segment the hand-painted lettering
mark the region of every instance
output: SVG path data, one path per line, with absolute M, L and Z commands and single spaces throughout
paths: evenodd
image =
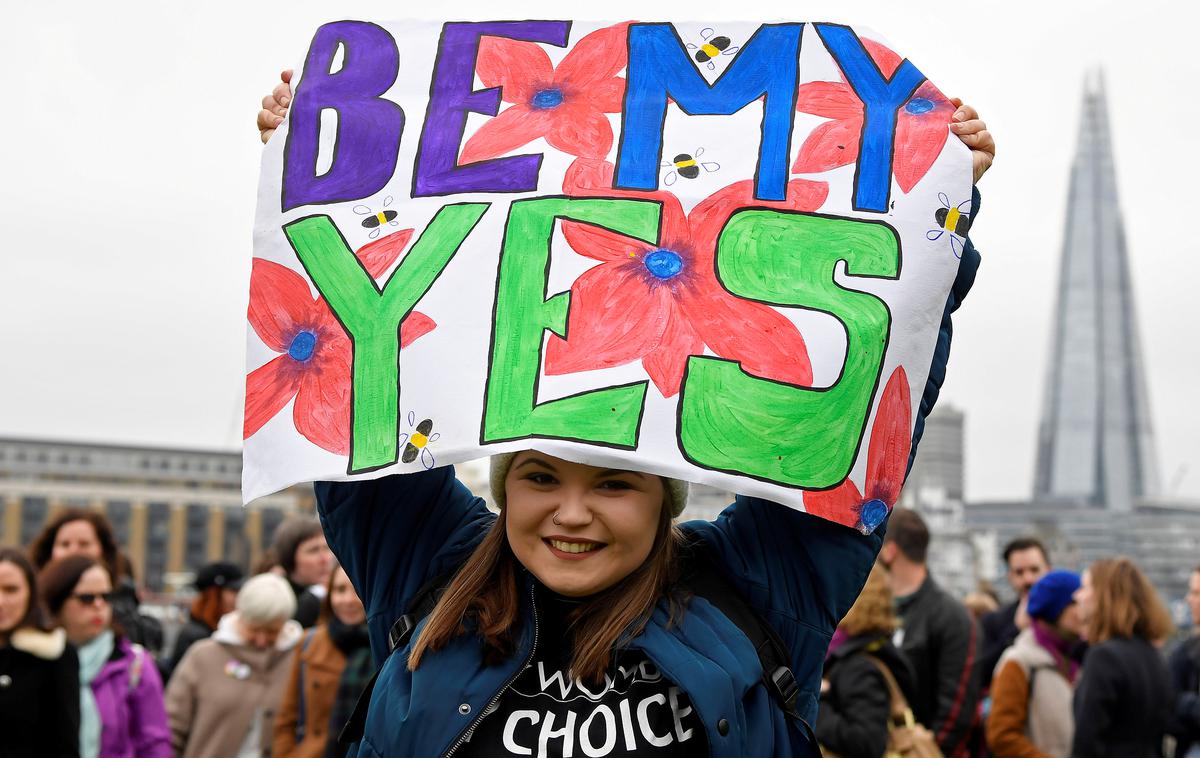
M 616 172 L 616 185 L 625 189 L 655 190 L 663 146 L 662 131 L 669 97 L 687 114 L 729 115 L 762 97 L 764 111 L 754 194 L 758 199 L 779 201 L 785 199 L 798 72 L 798 56 L 802 24 L 764 25 L 750 38 L 719 78 L 711 85 L 701 76 L 671 24 L 634 24 L 629 27 L 629 59 L 622 129 Z
M 348 473 L 358 473 L 393 464 L 398 460 L 399 420 L 399 377 L 400 325 L 433 284 L 488 207 L 485 202 L 445 206 L 437 213 L 381 290 L 327 216 L 310 216 L 286 225 L 284 231 L 307 273 L 353 341 L 351 447 Z
M 444 195 L 468 192 L 521 192 L 537 190 L 542 155 L 521 155 L 458 166 L 458 156 L 469 111 L 493 117 L 497 114 L 501 96 L 499 87 L 474 92 L 475 63 L 481 36 L 490 35 L 562 46 L 566 44 L 571 23 L 563 21 L 538 21 L 446 23 L 443 28 L 433 73 L 429 102 L 414 169 L 413 197 Z
M 807 308 L 829 313 L 839 320 L 846 332 L 847 352 L 838 380 L 828 389 L 804 388 L 755 377 L 745 373 L 735 361 L 691 356 L 681 392 L 678 435 L 683 455 L 698 465 L 798 487 L 819 489 L 839 484 L 851 469 L 863 434 L 890 333 L 891 315 L 885 302 L 873 295 L 848 289 L 833 280 L 837 263 L 844 260 L 847 275 L 893 279 L 899 277 L 900 251 L 896 232 L 884 223 L 782 211 L 744 210 L 733 215 L 719 237 L 716 263 L 720 280 L 733 295 L 776 305 Z M 737 435 L 737 445 L 724 444 L 731 433 Z
M 592 224 L 649 242 L 657 240 L 660 204 L 638 200 L 554 198 L 515 201 L 511 206 L 500 261 L 481 442 L 486 443 L 537 436 L 572 440 L 632 449 L 636 446 L 647 382 L 595 390 L 539 404 L 536 403 L 538 378 L 541 370 L 544 331 L 548 330 L 565 337 L 570 293 L 558 293 L 546 299 L 551 239 L 557 217 Z
M 904 60 L 889 79 L 885 79 L 855 33 L 849 27 L 816 23 L 818 33 L 845 75 L 847 82 L 862 102 L 865 115 L 855 176 L 853 208 L 861 211 L 886 212 L 889 207 L 897 114 L 925 79 L 911 62 Z
M 380 97 L 395 83 L 399 67 L 399 53 L 392 35 L 376 24 L 354 21 L 341 21 L 320 26 L 311 44 L 290 110 L 281 195 L 281 207 L 284 212 L 300 206 L 358 200 L 381 190 L 394 175 L 405 116 L 399 105 Z M 321 111 L 332 108 L 338 115 L 332 166 L 325 172 L 318 175 L 318 152 L 321 139 Z M 344 55 L 342 65 L 336 72 L 332 69 L 339 47 Z

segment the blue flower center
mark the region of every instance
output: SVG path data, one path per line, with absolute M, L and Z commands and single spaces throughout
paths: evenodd
M 300 361 L 307 361 L 314 353 L 317 341 L 316 336 L 312 333 L 308 331 L 301 331 L 293 339 L 288 349 L 289 356 L 295 360 Z
M 537 92 L 532 98 L 531 103 L 535 108 L 542 109 L 551 109 L 556 107 L 563 102 L 563 95 L 560 89 L 554 88 L 548 88 Z
M 888 508 L 885 502 L 879 499 L 872 499 L 862 504 L 860 512 L 861 531 L 865 534 L 870 534 L 879 526 L 886 517 L 888 513 Z
M 925 98 L 912 98 L 905 106 L 905 110 L 909 113 L 915 115 L 923 114 L 933 110 L 936 106 L 932 100 Z
M 682 257 L 674 251 L 663 249 L 658 249 L 649 253 L 644 257 L 643 262 L 648 271 L 658 279 L 665 280 L 672 278 L 681 272 L 683 265 Z

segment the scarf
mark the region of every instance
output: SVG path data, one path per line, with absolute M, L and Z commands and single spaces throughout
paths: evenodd
M 78 648 L 80 695 L 80 725 L 79 734 L 81 758 L 95 758 L 99 755 L 102 725 L 99 712 L 91 686 L 92 682 L 112 655 L 115 645 L 114 632 L 107 630 Z
M 366 624 L 348 625 L 343 623 L 335 616 L 331 616 L 327 626 L 330 639 L 339 650 L 348 658 L 359 649 L 370 647 Z
M 828 661 L 843 644 L 850 639 L 850 635 L 842 628 L 838 627 L 833 634 L 828 647 L 825 659 Z
M 346 663 L 338 683 L 336 695 L 330 714 L 329 732 L 324 755 L 328 758 L 342 758 L 349 747 L 338 744 L 338 736 L 352 714 L 357 700 L 375 671 L 366 626 L 361 624 L 351 626 L 343 623 L 334 616 L 328 623 L 328 633 L 332 642 L 346 656 Z
M 1040 619 L 1032 619 L 1033 636 L 1038 644 L 1048 652 L 1054 660 L 1057 668 L 1068 681 L 1074 683 L 1079 670 L 1080 664 L 1071 654 L 1076 641 L 1062 638 L 1053 627 Z

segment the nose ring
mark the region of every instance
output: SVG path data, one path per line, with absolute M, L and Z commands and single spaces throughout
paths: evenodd
M 552 518 L 552 522 L 556 525 L 561 525 L 560 520 L 559 522 L 558 517 L 559 515 L 557 511 L 553 514 Z

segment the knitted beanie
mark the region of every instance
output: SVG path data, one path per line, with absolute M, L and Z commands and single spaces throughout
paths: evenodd
M 504 508 L 506 503 L 505 486 L 505 480 L 517 453 L 511 452 L 492 456 L 490 460 L 490 486 L 493 498 L 499 508 Z M 668 499 L 672 517 L 678 517 L 685 508 L 688 496 L 689 485 L 686 481 L 662 476 Z
M 1027 603 L 1027 612 L 1032 617 L 1052 623 L 1057 621 L 1062 612 L 1073 602 L 1073 595 L 1081 586 L 1080 575 L 1066 570 L 1054 570 L 1041 577 L 1029 591 Z

